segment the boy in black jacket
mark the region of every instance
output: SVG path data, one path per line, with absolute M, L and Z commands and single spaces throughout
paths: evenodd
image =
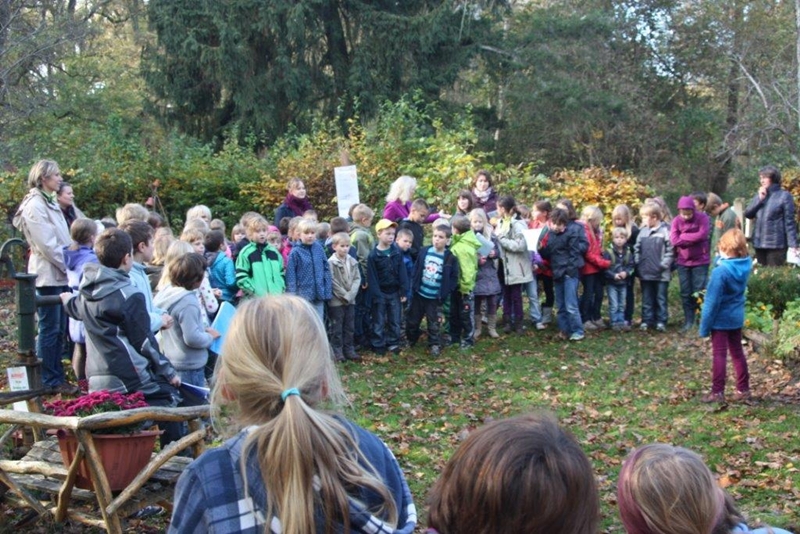
M 450 229 L 444 225 L 433 230 L 432 245 L 422 249 L 416 262 L 412 286 L 413 290 L 411 309 L 407 321 L 407 335 L 409 342 L 412 346 L 417 342 L 420 336 L 420 325 L 423 315 L 427 318 L 428 344 L 432 355 L 437 357 L 440 353 L 439 317 L 443 303 L 458 285 L 459 272 L 458 261 L 445 247 L 451 235 Z
M 371 344 L 375 354 L 383 354 L 388 350 L 395 353 L 400 352 L 400 340 L 401 304 L 407 300 L 408 278 L 400 250 L 394 245 L 394 241 L 397 224 L 386 219 L 382 219 L 376 224 L 377 242 L 367 258 L 367 288 L 371 302 Z

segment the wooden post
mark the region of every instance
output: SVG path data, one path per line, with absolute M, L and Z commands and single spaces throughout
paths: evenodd
M 86 459 L 100 510 L 108 532 L 114 534 L 122 534 L 122 527 L 119 517 L 115 514 L 108 514 L 106 510 L 113 497 L 108 480 L 103 467 L 101 459 L 95 445 L 90 431 L 81 429 L 75 430 L 78 441 L 85 447 Z
M 55 516 L 55 522 L 59 523 L 64 521 L 67 516 L 68 506 L 71 498 L 71 494 L 79 468 L 85 456 L 83 445 L 79 443 L 77 447 L 76 453 L 72 463 L 69 468 L 67 476 L 58 494 L 58 504 Z

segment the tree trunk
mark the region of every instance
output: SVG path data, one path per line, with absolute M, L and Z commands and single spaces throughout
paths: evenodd
M 740 84 L 739 79 L 739 67 L 735 56 L 739 50 L 739 42 L 738 33 L 742 17 L 742 7 L 735 1 L 731 7 L 733 20 L 730 22 L 734 32 L 728 75 L 727 92 L 726 127 L 723 142 L 722 152 L 715 157 L 717 168 L 709 186 L 710 190 L 718 195 L 723 196 L 727 189 L 736 151 L 736 145 L 738 121 Z
M 798 133 L 800 136 L 800 0 L 795 0 L 796 30 L 796 44 L 797 88 L 796 86 L 797 94 L 797 103 L 798 123 L 797 121 L 798 129 Z

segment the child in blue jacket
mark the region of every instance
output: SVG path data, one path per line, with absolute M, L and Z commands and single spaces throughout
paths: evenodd
M 740 229 L 731 229 L 723 235 L 718 244 L 721 259 L 712 273 L 703 305 L 699 333 L 702 338 L 711 335 L 713 360 L 712 369 L 712 390 L 700 400 L 707 403 L 724 402 L 724 396 L 727 353 L 730 349 L 737 381 L 737 393 L 733 396 L 737 401 L 750 398 L 749 375 L 746 358 L 741 343 L 745 312 L 745 293 L 752 264 L 748 252 L 746 239 Z
M 328 261 L 323 246 L 316 240 L 317 223 L 309 219 L 302 219 L 297 225 L 296 232 L 299 237 L 299 241 L 295 243 L 288 257 L 286 275 L 286 291 L 304 298 L 310 302 L 324 322 L 325 302 L 332 298 L 332 277 Z

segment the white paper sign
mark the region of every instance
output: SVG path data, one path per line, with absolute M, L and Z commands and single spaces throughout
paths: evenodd
M 525 238 L 528 250 L 531 251 L 538 251 L 538 243 L 540 236 L 542 232 L 542 227 L 537 229 L 527 229 L 522 232 Z
M 339 216 L 347 218 L 350 207 L 356 204 L 360 203 L 357 172 L 355 164 L 350 166 L 335 167 L 334 172 L 338 209 Z
M 23 366 L 18 367 L 11 367 L 7 368 L 7 372 L 9 387 L 11 391 L 24 391 L 29 389 L 29 384 L 27 372 L 27 368 Z M 28 411 L 27 404 L 24 400 L 13 404 L 13 409 L 19 411 Z

